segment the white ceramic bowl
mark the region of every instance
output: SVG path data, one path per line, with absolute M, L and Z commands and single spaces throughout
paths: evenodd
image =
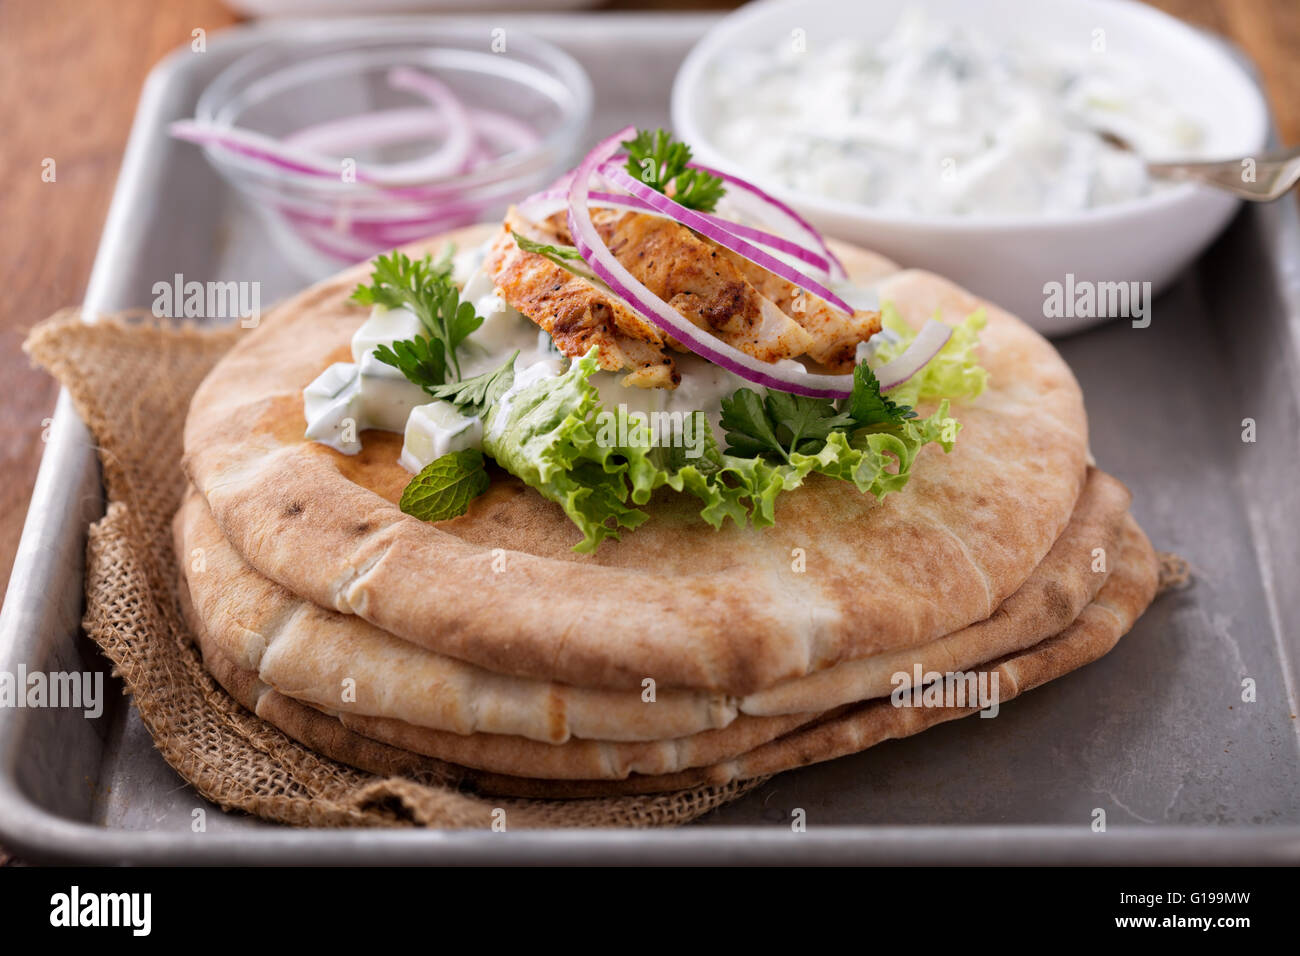
M 938 272 L 1008 308 L 1047 334 L 1063 334 L 1103 320 L 1045 315 L 1045 283 L 1067 281 L 1150 281 L 1153 294 L 1169 283 L 1224 228 L 1239 203 L 1227 194 L 1191 184 L 1179 184 L 1133 200 L 1066 215 L 1018 216 L 925 216 L 883 212 L 867 206 L 793 191 L 719 152 L 709 138 L 716 114 L 706 83 L 711 70 L 736 51 L 776 49 L 797 28 L 805 30 L 809 54 L 839 38 L 856 37 L 872 43 L 887 34 L 905 8 L 920 7 L 939 19 L 972 27 L 989 36 L 1040 37 L 1049 42 L 1086 42 L 1096 28 L 1104 29 L 1108 49 L 1143 63 L 1164 80 L 1170 97 L 1205 129 L 1202 154 L 1207 158 L 1251 156 L 1265 148 L 1268 131 L 1268 109 L 1256 84 L 1221 44 L 1157 10 L 1126 0 L 778 0 L 760 0 L 721 21 L 688 55 L 677 76 L 671 98 L 675 133 L 691 144 L 698 160 L 746 177 L 796 207 L 827 234 L 874 249 L 904 264 Z

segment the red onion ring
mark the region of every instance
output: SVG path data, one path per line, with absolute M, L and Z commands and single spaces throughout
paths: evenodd
M 758 385 L 814 397 L 843 398 L 851 394 L 854 376 L 788 372 L 740 351 L 694 325 L 662 301 L 626 270 L 603 243 L 591 220 L 587 205 L 591 178 L 600 166 L 616 153 L 621 143 L 635 134 L 635 127 L 628 127 L 605 139 L 582 160 L 572 180 L 569 191 L 568 226 L 579 252 L 595 274 L 650 322 L 706 359 Z
M 441 113 L 425 107 L 404 107 L 341 118 L 302 128 L 284 137 L 283 142 L 288 145 L 337 155 L 361 147 L 381 146 L 409 141 L 416 137 L 444 134 L 449 119 Z M 480 159 L 487 160 L 507 151 L 525 149 L 539 142 L 540 136 L 530 128 L 505 114 L 485 109 L 467 108 L 466 113 L 479 140 L 487 140 L 499 151 L 484 150 L 478 142 Z
M 929 319 L 906 349 L 892 360 L 873 370 L 882 391 L 895 388 L 907 381 L 934 358 L 949 340 L 953 331 L 950 326 L 934 319 Z
M 466 171 L 468 159 L 474 140 L 471 123 L 464 106 L 446 85 L 431 75 L 408 67 L 396 67 L 389 72 L 388 81 L 391 88 L 416 93 L 424 97 L 448 119 L 448 137 L 440 148 L 428 156 L 404 163 L 382 164 L 369 164 L 372 175 L 382 171 L 382 179 L 390 181 L 403 181 L 436 179 Z
M 831 263 L 818 253 L 783 237 L 722 218 L 713 214 L 701 213 L 711 223 L 736 235 L 788 255 L 812 266 L 824 274 L 829 274 Z M 525 217 L 535 222 L 567 208 L 567 189 L 551 188 L 527 198 L 516 205 L 516 210 Z M 598 191 L 589 193 L 591 201 L 589 205 L 601 208 L 621 208 L 673 219 L 635 196 Z
M 826 243 L 818 230 L 791 207 L 750 182 L 720 170 L 695 163 L 688 163 L 688 166 L 714 176 L 750 194 L 786 220 L 783 224 L 788 227 L 792 224 L 795 231 L 802 232 L 818 246 L 834 267 L 832 273 L 837 278 L 847 278 L 847 273 L 842 263 Z
M 592 222 L 589 211 L 590 181 L 617 151 L 621 143 L 635 133 L 635 127 L 627 127 L 604 140 L 584 158 L 575 171 L 568 188 L 567 224 L 578 251 L 594 273 L 648 321 L 704 358 L 753 383 L 774 389 L 812 397 L 837 399 L 851 396 L 854 376 L 787 371 L 744 353 L 691 323 L 636 279 L 607 248 Z M 875 372 L 882 391 L 899 386 L 931 360 L 945 344 L 953 331 L 946 324 L 930 319 L 905 352 Z

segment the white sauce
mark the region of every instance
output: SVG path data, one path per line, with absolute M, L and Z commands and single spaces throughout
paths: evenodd
M 445 453 L 482 445 L 482 421 L 460 415 L 449 402 L 430 402 L 428 394 L 374 356 L 375 349 L 422 333 L 419 317 L 404 308 L 388 309 L 377 305 L 352 338 L 353 363 L 335 363 L 304 390 L 304 408 L 308 424 L 306 436 L 352 456 L 361 450 L 360 432 L 371 428 L 405 435 L 400 463 L 414 473 Z M 562 367 L 547 335 L 496 295 L 489 280 L 479 271 L 487 245 L 463 252 L 453 259 L 453 278 L 463 282 L 462 299 L 472 301 L 485 322 L 463 342 L 458 352 L 462 376 L 468 378 L 497 368 L 517 350 L 515 388 L 543 374 L 558 374 Z
M 373 308 L 370 316 L 354 334 L 351 341 L 353 361 L 359 364 L 373 353 L 379 345 L 391 346 L 395 341 L 413 338 L 423 330 L 418 316 L 404 308 L 391 309 L 378 305 Z
M 1161 187 L 1147 177 L 1140 157 L 1108 144 L 1095 130 L 1112 131 L 1148 158 L 1195 158 L 1203 133 L 1197 124 L 1177 107 L 1145 65 L 1112 52 L 1093 52 L 1088 36 L 1069 49 L 1022 41 L 1007 43 L 909 11 L 883 41 L 873 44 L 845 39 L 827 48 L 796 52 L 788 41 L 778 50 L 734 51 L 710 75 L 712 105 L 717 119 L 714 145 L 757 179 L 771 179 L 799 191 L 894 212 L 953 215 L 1024 215 L 1071 212 L 1139 197 Z
M 629 387 L 619 384 L 626 372 L 596 372 L 590 380 L 598 389 L 604 410 L 613 411 L 623 404 L 629 413 L 642 413 L 648 416 L 658 412 L 689 414 L 695 411 L 704 411 L 717 438 L 722 439 L 719 424 L 721 413 L 721 401 L 739 388 L 755 386 L 739 376 L 696 355 L 674 353 L 674 360 L 681 375 L 680 385 L 674 390 Z

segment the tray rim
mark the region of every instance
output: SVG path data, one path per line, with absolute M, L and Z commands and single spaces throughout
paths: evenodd
M 601 830 L 520 831 L 504 837 L 481 831 L 411 830 L 398 831 L 262 828 L 200 834 L 111 828 L 66 818 L 33 801 L 19 786 L 14 772 L 22 723 L 18 711 L 0 711 L 0 844 L 32 861 L 146 865 L 415 863 L 559 863 L 726 864 L 873 863 L 891 865 L 953 863 L 1067 864 L 1300 864 L 1300 824 L 1212 826 L 1121 824 L 1097 835 L 1085 825 L 825 825 L 797 835 L 777 826 L 721 826 L 649 831 Z M 88 525 L 76 517 L 87 512 L 86 486 L 95 488 L 97 515 L 103 512 L 102 486 L 90 436 L 65 391 L 60 389 L 49 443 L 41 463 L 0 618 L 0 667 L 30 659 L 40 646 L 42 625 L 54 612 L 54 599 L 41 600 L 43 575 L 57 557 L 48 542 L 83 551 Z M 85 297 L 87 318 L 91 322 L 116 264 L 130 247 L 132 197 L 143 187 L 151 157 L 149 137 L 157 127 L 171 79 L 185 68 L 188 50 L 181 47 L 155 64 L 143 87 Z M 235 26 L 209 35 L 209 53 L 244 46 L 270 34 L 301 29 L 305 21 L 285 20 Z M 696 13 L 622 13 L 589 15 L 585 25 L 627 25 L 636 21 L 695 29 L 720 17 L 716 12 Z M 522 26 L 560 19 L 574 26 L 583 15 L 512 14 L 511 21 Z M 1300 246 L 1300 217 L 1293 203 L 1285 203 L 1282 232 Z M 1300 315 L 1300 281 L 1283 282 L 1291 316 Z M 345 30 L 349 22 L 402 19 L 367 17 L 313 22 L 327 29 Z M 504 17 L 473 14 L 443 19 L 486 22 Z

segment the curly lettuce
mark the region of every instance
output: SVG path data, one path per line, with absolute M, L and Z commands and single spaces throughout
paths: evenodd
M 501 466 L 562 508 L 584 537 L 574 549 L 589 554 L 604 540 L 640 526 L 649 517 L 642 508 L 661 487 L 698 498 L 701 518 L 717 529 L 730 517 L 737 525 L 771 526 L 774 522 L 776 501 L 781 493 L 799 487 L 811 473 L 851 481 L 862 493 L 880 497 L 903 488 L 920 449 L 931 442 L 950 452 L 960 429 L 944 400 L 928 418 L 919 419 L 906 407 L 898 414 L 877 414 L 882 406 L 878 389 L 873 401 L 851 401 L 834 416 L 835 427 L 821 428 L 811 442 L 796 436 L 780 455 L 723 453 L 703 412 L 693 413 L 689 427 L 703 430 L 690 455 L 685 447 L 649 443 L 623 408 L 605 413 L 591 378 L 598 368 L 594 349 L 562 374 L 523 386 L 487 411 L 483 450 Z M 617 428 L 603 428 L 597 421 L 604 414 L 616 416 Z M 874 388 L 874 377 L 862 366 L 857 380 Z M 784 401 L 770 402 L 778 417 L 791 414 Z M 610 434 L 626 436 L 625 442 L 610 441 Z M 851 409 L 871 409 L 870 415 L 860 410 L 854 420 Z
M 925 366 L 907 381 L 888 392 L 888 397 L 896 403 L 914 406 L 927 399 L 947 398 L 956 401 L 970 401 L 978 397 L 987 385 L 987 371 L 976 362 L 975 350 L 979 343 L 979 333 L 987 323 L 986 311 L 982 308 L 973 312 L 954 327 L 948 342 Z M 883 343 L 876 348 L 871 361 L 878 367 L 903 353 L 918 333 L 904 321 L 892 303 L 886 302 L 881 307 L 882 328 L 894 334 L 896 340 Z

